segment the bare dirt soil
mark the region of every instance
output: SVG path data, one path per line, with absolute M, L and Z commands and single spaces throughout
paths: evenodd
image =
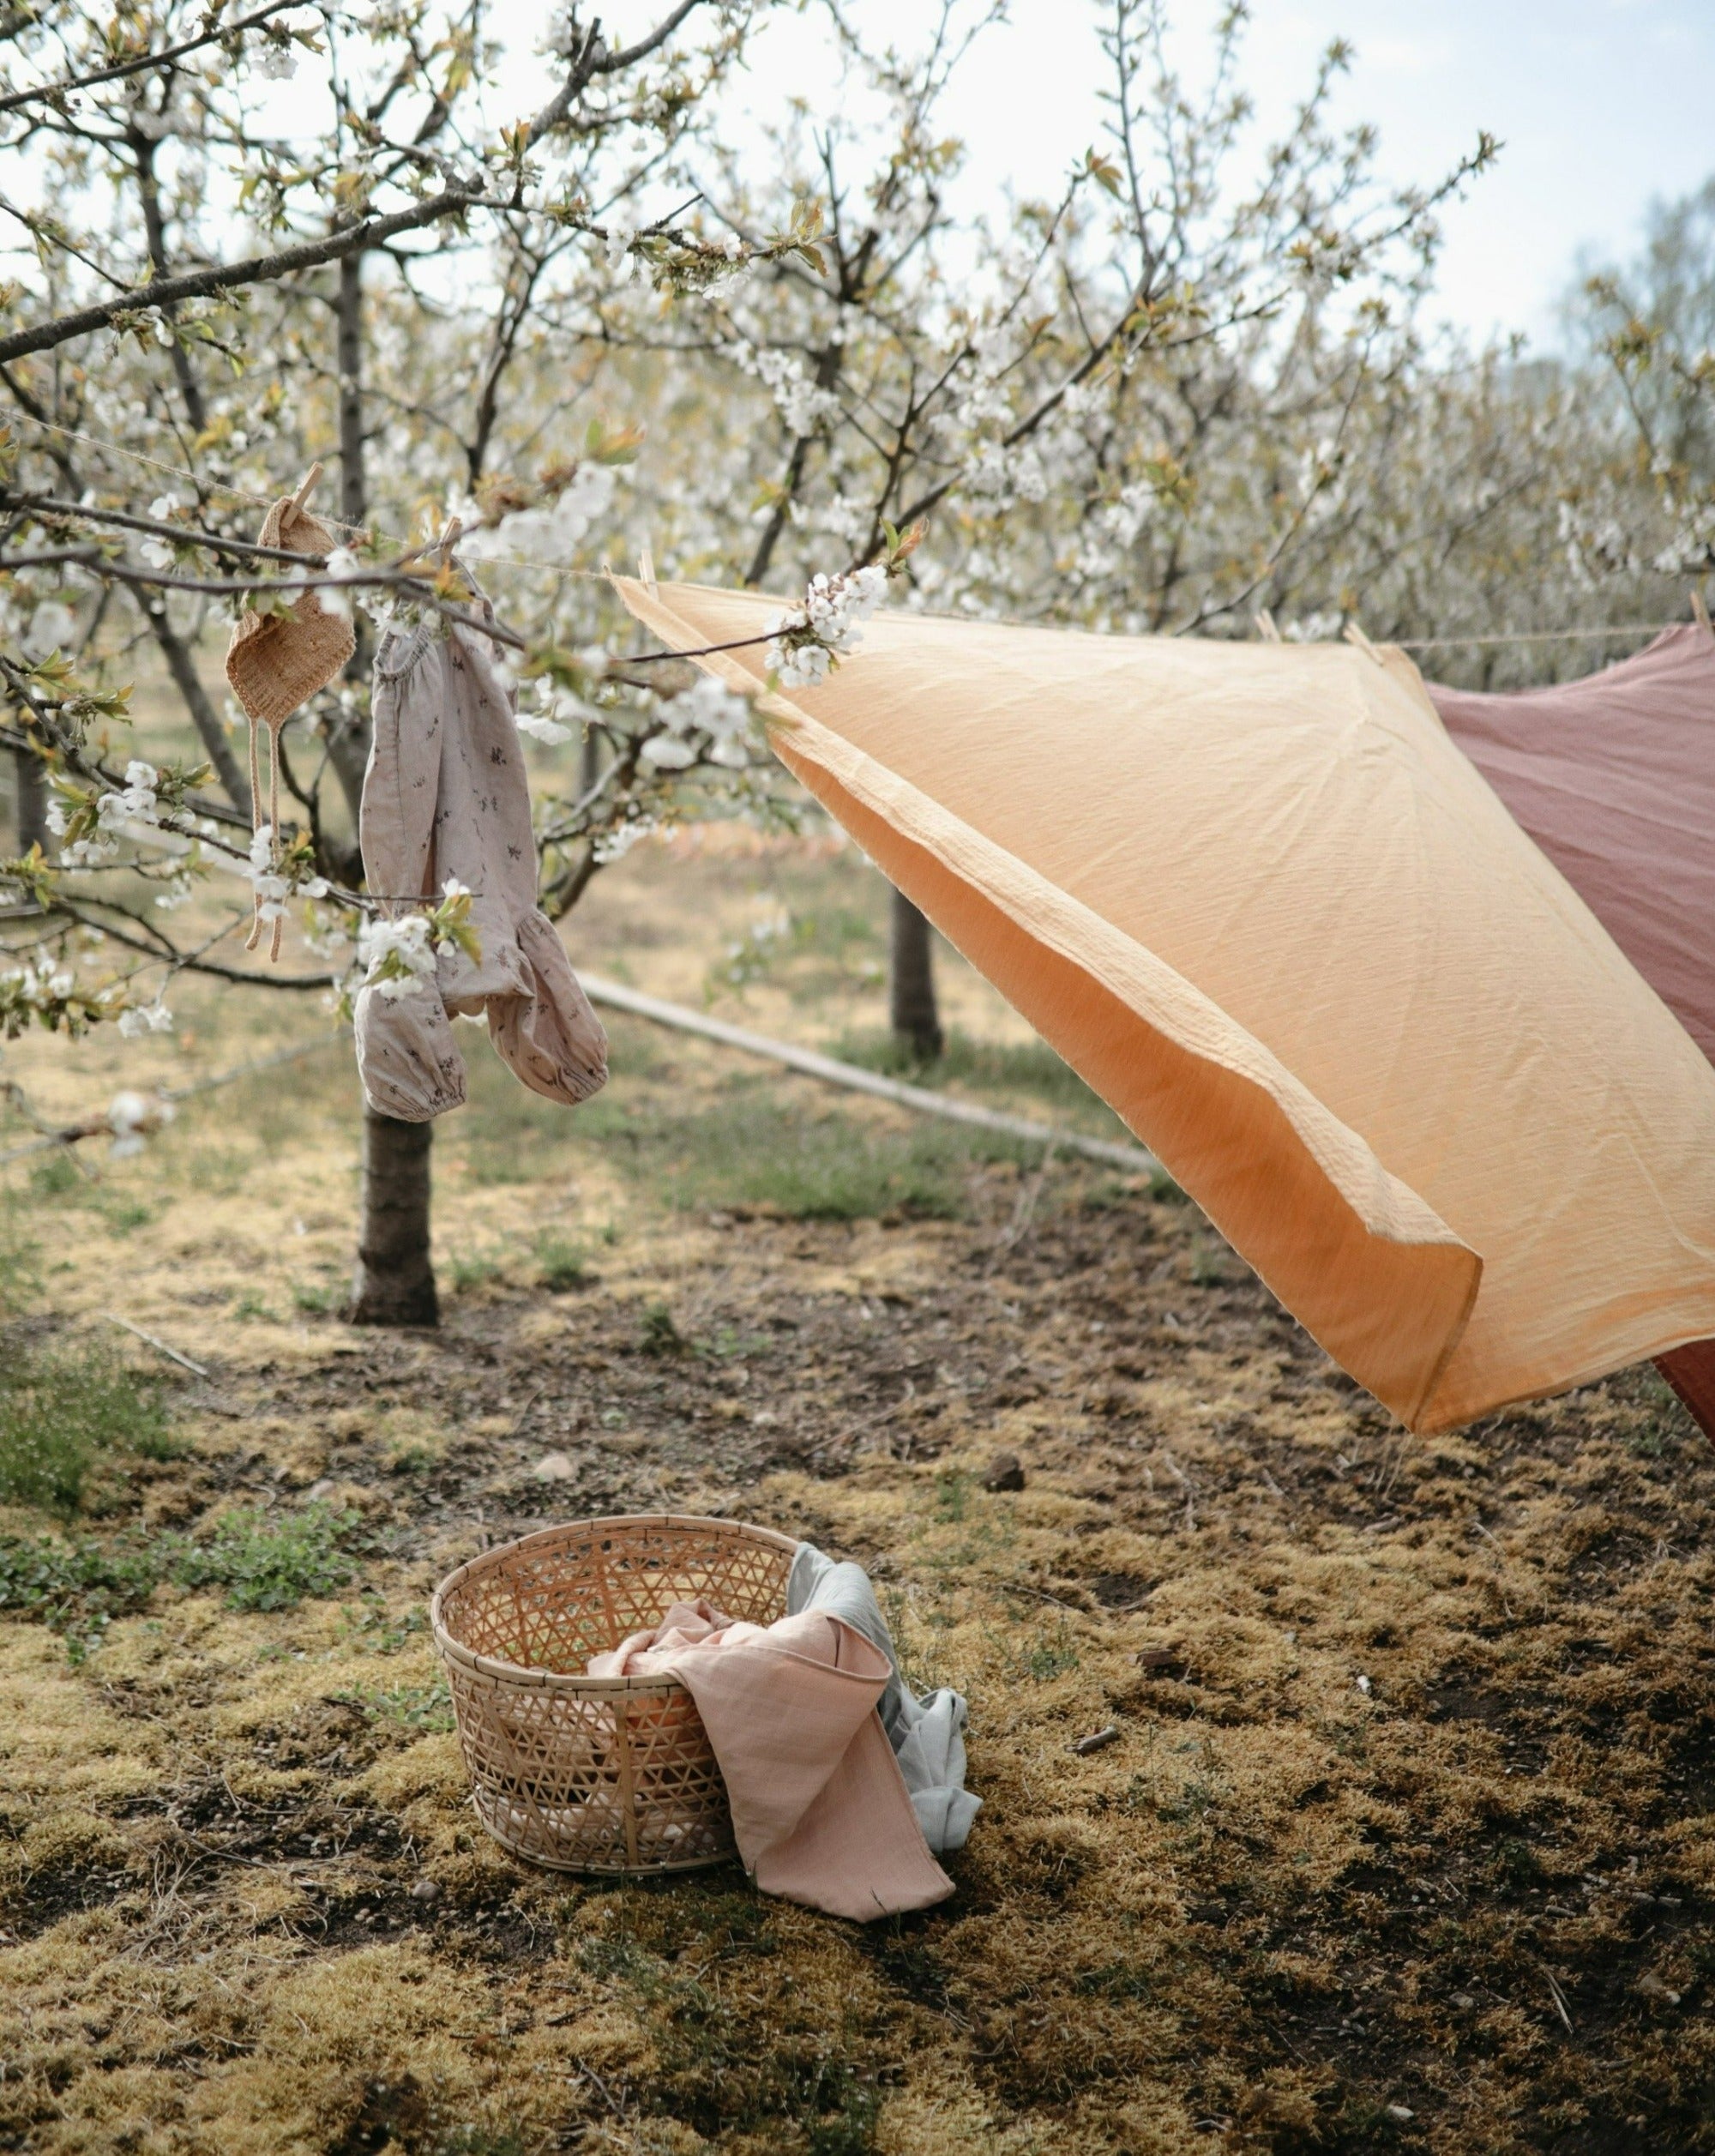
M 354 1333 L 337 1315 L 355 1220 L 356 1091 L 343 1047 L 197 1099 L 140 1160 L 18 1162 L 0 1218 L 6 1356 L 124 1357 L 159 1392 L 170 1437 L 99 1454 L 73 1506 L 0 1509 L 0 2148 L 190 2156 L 476 2156 L 557 2149 L 906 2156 L 1407 2150 L 1599 2156 L 1715 2148 L 1715 1671 L 1708 1626 L 1715 1457 L 1652 1373 L 1638 1370 L 1447 1438 L 1411 1439 L 1339 1374 L 1188 1203 L 1151 1180 L 969 1139 L 625 1021 L 608 1095 L 573 1117 L 523 1095 L 468 1031 L 473 1103 L 437 1135 L 438 1332 Z M 561 1517 L 664 1508 L 757 1519 L 870 1566 L 912 1676 L 970 1695 L 972 1781 L 985 1804 L 943 1907 L 864 1929 L 755 1896 L 737 1869 L 637 1888 L 528 1870 L 477 1829 L 424 1612 L 434 1581 L 479 1548 Z M 846 854 L 709 848 L 635 857 L 599 887 L 569 940 L 590 966 L 803 1039 L 865 1046 L 878 1025 L 881 887 Z M 48 1105 L 86 1108 L 140 1073 L 180 1082 L 313 1032 L 313 1013 L 186 993 L 176 1042 L 9 1051 L 7 1068 Z M 984 1098 L 1100 1130 L 1114 1126 L 950 961 L 957 1082 Z M 208 1370 L 197 1378 L 109 1322 L 139 1323 Z M 1023 1489 L 984 1488 L 1001 1452 L 1023 1464 Z

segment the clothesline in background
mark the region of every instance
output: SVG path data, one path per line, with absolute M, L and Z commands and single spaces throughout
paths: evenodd
M 1559 630 L 1520 631 L 1391 641 L 1405 651 L 1514 645 L 1552 641 L 1586 641 L 1659 635 L 1680 623 L 1670 622 L 1592 625 Z M 33 418 L 32 425 L 179 479 L 230 499 L 268 509 L 275 498 L 203 478 L 185 467 L 137 452 L 87 432 Z M 564 567 L 527 557 L 484 554 L 483 564 L 514 567 L 538 573 L 548 569 L 573 580 L 606 582 L 606 572 Z M 342 533 L 352 533 L 367 529 L 379 538 L 402 547 L 412 542 L 374 526 L 354 526 L 329 515 L 322 520 Z M 1256 617 L 1267 641 L 1281 641 L 1266 609 Z

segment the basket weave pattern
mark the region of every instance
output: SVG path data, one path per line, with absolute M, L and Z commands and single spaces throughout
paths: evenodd
M 716 1864 L 734 1853 L 729 1808 L 719 1768 L 689 1691 L 672 1677 L 593 1678 L 580 1674 L 592 1658 L 658 1621 L 672 1604 L 705 1599 L 730 1616 L 767 1625 L 783 1616 L 796 1542 L 767 1530 L 722 1520 L 658 1515 L 607 1518 L 551 1528 L 486 1553 L 451 1575 L 437 1590 L 430 1611 L 434 1639 L 444 1661 L 478 1813 L 488 1832 L 514 1854 L 550 1868 L 616 1874 L 653 1874 Z

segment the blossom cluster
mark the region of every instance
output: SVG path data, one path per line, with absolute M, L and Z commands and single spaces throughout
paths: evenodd
M 683 770 L 702 760 L 729 769 L 744 769 L 750 761 L 749 744 L 753 736 L 753 714 L 749 702 L 712 677 L 701 676 L 689 688 L 660 703 L 657 715 L 662 729 L 647 738 L 640 754 L 643 765 L 655 770 Z
M 474 501 L 457 503 L 454 513 L 474 527 L 460 541 L 461 552 L 473 561 L 510 554 L 549 567 L 569 566 L 592 524 L 611 507 L 616 489 L 615 472 L 607 464 L 587 461 L 553 499 L 505 514 L 492 526 L 479 525 L 483 512 Z
M 833 666 L 862 640 L 861 623 L 875 611 L 886 588 L 888 573 L 878 563 L 832 576 L 819 573 L 811 581 L 803 602 L 773 617 L 767 625 L 767 666 L 782 687 L 814 686 L 824 680 Z
M 373 987 L 387 1001 L 396 1001 L 420 993 L 435 979 L 439 951 L 451 944 L 473 961 L 480 960 L 480 946 L 470 922 L 472 891 L 454 877 L 445 882 L 440 902 L 430 909 L 369 918 L 359 930 L 357 961 L 363 985 Z
M 94 798 L 92 810 L 89 798 L 75 790 L 59 792 L 47 807 L 46 818 L 49 829 L 63 840 L 60 849 L 61 864 L 69 868 L 87 867 L 112 859 L 126 825 L 159 825 L 160 819 L 159 774 L 155 766 L 135 758 L 127 764 L 123 790 L 105 792 Z

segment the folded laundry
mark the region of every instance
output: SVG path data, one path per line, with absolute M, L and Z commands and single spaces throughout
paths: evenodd
M 365 1098 L 379 1114 L 422 1123 L 464 1101 L 466 1079 L 448 1015 L 486 1015 L 493 1046 L 527 1087 L 550 1099 L 575 1105 L 605 1084 L 606 1039 L 552 925 L 537 906 L 537 864 L 524 763 L 514 721 L 515 691 L 495 665 L 486 638 L 442 622 L 424 622 L 406 633 L 388 631 L 376 656 L 371 752 L 362 798 L 360 832 L 366 879 L 393 913 L 410 914 L 454 879 L 473 894 L 471 915 L 480 956 L 442 949 L 431 981 L 402 995 L 394 981 L 364 986 L 358 997 L 355 1037 Z
M 918 1702 L 900 1681 L 886 1627 L 861 1568 L 835 1563 L 809 1545 L 801 1545 L 789 1585 L 789 1615 L 766 1627 L 728 1617 L 703 1600 L 680 1604 L 588 1665 L 591 1677 L 672 1674 L 691 1692 L 723 1774 L 739 1851 L 760 1889 L 860 1921 L 930 1906 L 954 1890 L 930 1851 L 961 1846 L 979 1802 L 963 1790 L 965 1701 L 948 1691 Z

